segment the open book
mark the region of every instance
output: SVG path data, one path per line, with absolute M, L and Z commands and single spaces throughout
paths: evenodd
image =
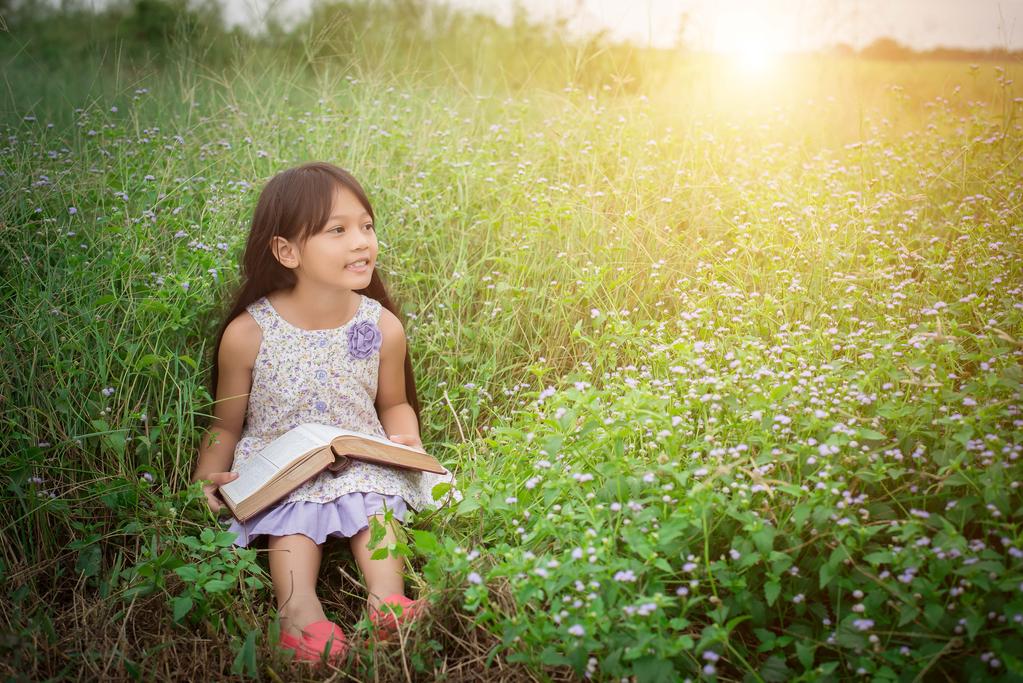
M 251 458 L 237 479 L 219 487 L 219 491 L 236 519 L 241 522 L 264 510 L 325 469 L 337 472 L 344 470 L 355 459 L 381 465 L 444 474 L 448 473 L 434 457 L 414 448 L 377 436 L 356 432 L 325 424 L 304 423 L 290 430 L 271 442 Z

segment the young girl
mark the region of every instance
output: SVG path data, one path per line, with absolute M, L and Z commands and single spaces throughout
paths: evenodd
M 310 163 L 281 172 L 269 181 L 259 197 L 243 259 L 243 282 L 214 347 L 211 392 L 217 397 L 208 441 L 202 447 L 193 481 L 201 480 L 212 512 L 219 513 L 223 504 L 216 487 L 235 479 L 261 447 L 304 421 L 324 423 L 379 436 L 420 449 L 418 399 L 403 327 L 376 268 L 378 249 L 373 210 L 360 184 L 347 172 L 328 163 Z M 235 544 L 244 547 L 257 537 L 265 538 L 281 627 L 281 641 L 298 659 L 317 660 L 325 650 L 331 660 L 341 660 L 349 649 L 342 628 L 327 619 L 315 592 L 323 545 L 328 536 L 347 538 L 367 585 L 370 618 L 378 638 L 385 639 L 397 626 L 396 611 L 403 622 L 419 613 L 423 605 L 404 596 L 402 557 L 371 560 L 369 518 L 389 510 L 403 523 L 409 507 L 417 511 L 432 504 L 431 487 L 445 480 L 457 500 L 453 477 L 353 461 L 341 474 L 325 471 L 244 524 L 234 520 L 229 530 L 239 533 Z M 389 525 L 380 548 L 395 541 L 394 527 Z

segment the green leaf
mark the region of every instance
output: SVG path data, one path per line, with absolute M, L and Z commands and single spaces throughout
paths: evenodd
M 911 604 L 907 603 L 902 605 L 899 618 L 898 625 L 900 627 L 916 619 L 920 612 L 919 608 Z
M 811 506 L 805 503 L 796 506 L 793 510 L 792 518 L 795 529 L 799 529 L 803 526 L 811 511 Z
M 806 492 L 794 484 L 788 483 L 780 483 L 775 485 L 775 488 L 796 498 L 801 498 L 806 495 Z
M 209 528 L 204 528 L 200 534 L 200 541 L 204 544 L 208 545 L 212 543 L 215 537 L 213 530 Z
M 635 675 L 637 683 L 671 683 L 677 680 L 676 672 L 670 660 L 664 659 L 655 655 L 648 655 L 637 659 L 633 663 L 633 671 Z
M 103 444 L 115 451 L 119 455 L 123 456 L 125 451 L 125 433 L 122 431 L 116 431 L 112 430 L 108 423 L 103 420 L 96 419 L 90 421 L 93 427 Z
M 209 593 L 215 593 L 222 592 L 228 589 L 232 584 L 222 579 L 210 579 L 202 588 Z
M 158 355 L 149 353 L 143 356 L 136 362 L 136 370 L 140 371 L 153 364 L 162 362 L 164 359 Z
M 370 525 L 371 533 L 368 546 L 372 548 L 376 547 L 379 543 L 386 536 L 387 531 L 384 525 L 374 516 L 370 520 Z
M 192 565 L 184 565 L 186 566 L 179 567 L 174 570 L 177 575 L 184 581 L 190 583 L 195 581 L 198 575 L 198 571 L 196 567 Z
M 764 663 L 760 671 L 761 678 L 770 683 L 778 683 L 791 679 L 791 672 L 784 659 L 776 655 L 771 655 Z
M 939 626 L 946 613 L 945 606 L 933 603 L 932 603 L 925 606 L 924 611 L 925 618 L 929 625 L 935 628 Z
M 971 641 L 975 638 L 979 630 L 985 624 L 985 616 L 979 614 L 974 613 L 966 615 L 966 629 Z
M 761 528 L 752 534 L 752 538 L 760 553 L 767 556 L 773 549 L 773 543 L 776 532 L 773 527 L 765 525 Z
M 972 425 L 966 424 L 951 438 L 965 446 L 967 445 L 974 435 L 974 431 Z
M 199 550 L 201 545 L 199 541 L 196 537 L 190 536 L 181 536 L 183 537 L 178 537 L 178 541 L 189 548 L 193 550 Z
M 726 623 L 725 628 L 726 634 L 730 634 L 739 624 L 746 620 L 752 619 L 752 615 L 740 615 L 731 619 Z
M 836 568 L 845 560 L 851 558 L 848 549 L 842 544 L 838 544 L 832 551 L 829 556 L 828 564 L 829 564 Z
M 867 643 L 866 636 L 848 626 L 844 626 L 839 628 L 835 637 L 835 641 L 840 647 L 856 650 L 860 650 L 866 647 Z
M 662 524 L 658 532 L 658 548 L 664 552 L 668 552 L 673 540 L 682 535 L 689 524 L 688 520 L 678 517 L 674 517 Z
M 443 498 L 452 487 L 451 483 L 445 482 L 440 482 L 431 489 L 431 497 L 435 502 Z
M 585 646 L 577 646 L 568 652 L 568 657 L 570 665 L 577 675 L 581 675 L 585 672 L 589 653 Z
M 774 649 L 777 638 L 774 633 L 766 629 L 760 628 L 752 629 L 760 642 L 760 644 L 757 648 L 757 652 L 767 652 Z
M 796 641 L 795 646 L 797 656 L 804 669 L 808 670 L 812 668 L 816 646 L 811 643 Z
M 540 654 L 540 661 L 545 664 L 553 666 L 567 665 L 571 663 L 569 659 L 555 650 L 555 649 L 548 645 Z
M 896 406 L 889 404 L 877 408 L 877 414 L 888 419 L 893 419 L 901 417 L 908 414 L 912 411 L 907 406 Z
M 247 635 L 244 643 L 238 652 L 232 664 L 232 673 L 241 675 L 252 678 L 258 678 L 258 671 L 256 659 L 256 639 L 260 631 L 259 629 L 252 629 Z
M 480 505 L 477 496 L 464 496 L 457 509 L 457 514 L 461 516 L 466 515 L 480 508 Z
M 877 551 L 866 555 L 863 559 L 870 564 L 875 566 L 881 564 L 890 563 L 893 559 L 891 551 L 883 550 L 881 551 Z
M 414 539 L 416 547 L 424 554 L 429 554 L 436 553 L 440 550 L 440 546 L 435 535 L 431 532 L 423 530 L 416 530 L 409 530 Z
M 230 547 L 239 534 L 234 532 L 223 530 L 216 533 L 216 535 L 212 542 L 216 547 Z
M 99 545 L 94 544 L 79 552 L 76 564 L 76 572 L 86 577 L 91 577 L 97 575 L 101 567 L 102 561 L 102 554 Z
M 137 521 L 134 520 L 126 522 L 122 527 L 120 531 L 126 535 L 138 534 L 143 528 L 142 524 Z
M 821 565 L 819 572 L 819 587 L 823 588 L 828 585 L 835 576 L 837 572 L 830 564 L 826 563 Z
M 754 551 L 742 555 L 739 561 L 739 567 L 745 568 L 752 566 L 759 562 L 761 559 L 761 555 Z
M 779 596 L 781 589 L 780 581 L 775 580 L 770 580 L 765 584 L 764 591 L 768 605 L 773 606 Z
M 193 601 L 191 597 L 186 595 L 187 596 L 180 596 L 173 599 L 173 618 L 174 622 L 179 622 L 181 618 L 185 616 L 193 607 Z
M 793 562 L 793 558 L 791 554 L 789 554 L 777 551 L 772 551 L 767 559 L 771 562 L 772 570 L 775 575 L 779 575 L 789 569 Z
M 868 428 L 857 428 L 857 434 L 862 440 L 878 441 L 882 441 L 886 439 L 884 434 Z

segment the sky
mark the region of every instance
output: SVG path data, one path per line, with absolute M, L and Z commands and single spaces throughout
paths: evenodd
M 764 52 L 804 51 L 846 42 L 858 49 L 885 35 L 919 50 L 938 46 L 985 49 L 995 47 L 1023 50 L 1023 0 L 517 0 L 532 18 L 569 17 L 569 30 L 580 36 L 606 28 L 613 38 L 627 39 L 641 45 L 668 47 L 676 43 L 683 13 L 687 18 L 683 35 L 687 45 L 693 49 L 732 53 L 752 44 Z M 257 30 L 269 7 L 275 7 L 285 26 L 306 15 L 313 0 L 219 0 L 225 8 L 225 23 Z M 510 22 L 516 0 L 428 0 L 434 4 L 445 4 L 490 13 L 502 22 Z
M 699 50 L 733 51 L 739 43 L 753 41 L 770 44 L 774 51 L 807 50 L 843 42 L 860 48 L 883 35 L 920 50 L 938 46 L 973 48 L 1006 47 L 1012 49 L 1023 48 L 1023 0 L 544 0 L 525 0 L 524 4 L 539 16 L 551 16 L 555 11 L 586 27 L 607 27 L 615 37 L 628 38 L 641 44 L 669 47 L 677 37 L 681 13 L 689 15 L 684 39 L 691 46 Z M 449 0 L 450 5 L 468 7 L 510 17 L 512 2 L 501 0 Z

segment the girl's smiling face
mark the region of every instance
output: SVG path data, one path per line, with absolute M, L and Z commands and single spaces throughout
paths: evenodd
M 335 192 L 329 220 L 309 238 L 301 248 L 299 270 L 316 281 L 353 290 L 363 289 L 369 285 L 378 252 L 378 244 L 372 217 L 354 194 L 346 188 L 338 188 Z

